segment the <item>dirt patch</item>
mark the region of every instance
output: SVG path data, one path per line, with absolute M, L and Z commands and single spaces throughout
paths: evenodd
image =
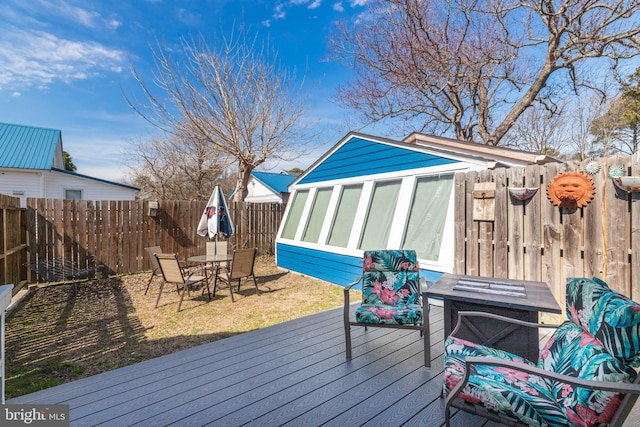
M 165 286 L 158 309 L 154 308 L 161 279 L 154 279 L 148 293 L 144 294 L 150 273 L 88 281 L 78 285 L 76 294 L 74 285 L 60 285 L 38 290 L 10 315 L 6 324 L 6 397 L 11 398 L 177 351 L 343 305 L 343 288 L 312 278 L 280 270 L 275 266 L 274 257 L 258 257 L 255 268 L 259 287 L 263 292 L 257 295 L 252 282 L 242 282 L 241 291 L 234 293 L 236 302 L 232 303 L 227 288 L 219 288 L 212 302 L 198 290 L 185 299 L 180 312 L 176 312 L 179 296 L 174 287 Z M 361 298 L 360 293 L 353 290 L 352 301 Z

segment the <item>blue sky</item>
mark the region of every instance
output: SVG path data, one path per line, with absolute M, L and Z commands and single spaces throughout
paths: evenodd
M 131 62 L 146 79 L 153 70 L 151 50 L 159 39 L 171 44 L 178 42 L 180 37 L 201 34 L 207 37 L 240 22 L 270 39 L 284 65 L 295 68 L 298 75 L 310 84 L 309 113 L 319 120 L 318 129 L 324 145 L 297 164 L 270 164 L 269 169 L 275 170 L 297 166 L 304 169 L 350 130 L 344 119 L 349 114 L 330 101 L 338 84 L 348 81 L 351 74 L 340 64 L 325 61 L 327 37 L 335 20 L 356 18 L 366 11 L 366 0 L 138 0 L 131 1 L 20 0 L 4 0 L 0 5 L 0 121 L 62 130 L 63 146 L 71 155 L 80 173 L 121 182 L 128 170 L 123 161 L 124 149 L 134 138 L 149 138 L 155 131 L 126 104 L 123 93 L 132 96 L 139 88 L 130 71 Z M 374 134 L 374 129 L 358 129 Z

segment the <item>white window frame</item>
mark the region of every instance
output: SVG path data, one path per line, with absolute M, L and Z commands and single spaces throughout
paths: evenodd
M 83 193 L 84 193 L 82 189 L 72 188 L 64 188 L 63 191 L 63 199 L 66 200 L 83 200 Z M 80 196 L 80 198 L 78 199 L 72 199 L 67 197 L 67 193 L 69 192 L 79 192 Z
M 427 168 L 365 176 L 299 185 L 292 192 L 289 200 L 293 201 L 297 191 L 310 190 L 306 201 L 294 239 L 283 239 L 281 235 L 284 224 L 279 231 L 277 241 L 286 244 L 312 249 L 328 250 L 326 246 L 331 227 L 338 205 L 339 199 L 343 186 L 362 184 L 362 190 L 353 225 L 346 248 L 330 246 L 331 252 L 343 255 L 361 257 L 364 251 L 358 248 L 375 183 L 384 181 L 401 180 L 398 198 L 395 208 L 395 213 L 386 248 L 393 249 L 399 248 L 403 240 L 417 179 L 421 177 L 454 173 L 470 170 L 470 164 L 461 163 L 454 165 L 444 165 Z M 452 237 L 442 239 L 438 261 L 419 259 L 420 267 L 429 270 L 447 272 L 453 271 L 455 188 L 452 189 L 447 209 L 447 215 L 443 231 L 443 235 Z M 302 236 L 306 227 L 318 188 L 333 188 L 317 244 L 302 241 Z M 287 204 L 283 219 L 287 219 L 292 204 Z

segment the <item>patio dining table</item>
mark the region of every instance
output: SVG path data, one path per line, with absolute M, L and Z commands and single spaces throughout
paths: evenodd
M 205 255 L 200 255 L 194 256 L 187 258 L 187 263 L 200 264 L 204 264 L 204 270 L 210 284 L 212 279 L 214 279 L 214 286 L 216 285 L 215 280 L 217 274 L 222 264 L 231 262 L 233 258 L 233 254 L 207 254 Z M 211 265 L 212 273 L 210 277 L 207 273 L 208 270 L 207 265 Z

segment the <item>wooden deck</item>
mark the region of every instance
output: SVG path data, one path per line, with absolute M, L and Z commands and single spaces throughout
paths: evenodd
M 442 384 L 443 320 L 441 307 L 434 307 L 431 312 L 432 368 L 423 367 L 422 343 L 418 332 L 376 328 L 353 328 L 353 361 L 345 361 L 342 309 L 335 309 L 263 329 L 250 332 L 9 400 L 8 403 L 70 404 L 71 426 L 130 426 L 191 425 L 236 426 L 246 425 L 267 426 L 361 426 L 442 426 L 444 421 L 444 405 L 439 396 Z M 468 427 L 496 425 L 459 411 L 454 415 L 452 425 Z

